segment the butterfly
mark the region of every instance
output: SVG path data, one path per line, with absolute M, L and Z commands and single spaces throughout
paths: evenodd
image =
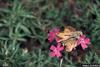
M 65 30 L 57 34 L 57 38 L 58 36 L 60 38 L 59 42 L 60 42 L 65 46 L 65 50 L 68 52 L 71 52 L 74 48 L 75 50 L 75 48 L 77 45 L 77 40 L 82 33 L 81 31 L 76 31 L 76 29 L 71 26 L 67 26 L 63 29 Z

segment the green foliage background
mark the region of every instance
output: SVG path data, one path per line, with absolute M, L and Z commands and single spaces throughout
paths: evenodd
M 4 0 L 1 0 L 0 3 L 2 3 L 6 6 L 2 6 L 0 9 L 0 65 L 7 65 L 7 67 L 59 67 L 59 59 L 55 58 L 51 58 L 49 55 L 49 43 L 45 40 L 47 40 L 48 30 L 55 27 L 61 27 L 65 25 L 69 25 L 73 26 L 78 29 L 83 31 L 91 40 L 91 46 L 92 44 L 93 48 L 91 48 L 91 52 L 87 53 L 86 57 L 85 58 L 81 63 L 85 64 L 85 63 L 89 64 L 94 63 L 100 64 L 100 41 L 100 34 L 99 36 L 100 30 L 100 1 L 98 0 L 86 0 L 80 1 L 82 0 L 76 0 L 74 8 L 71 8 L 69 3 L 68 0 L 8 0 L 6 4 L 6 2 L 1 2 Z M 66 58 L 63 62 L 62 67 L 77 67 L 76 63 L 71 60 L 67 58 Z M 29 52 L 26 51 L 29 50 Z M 8 2 L 8 6 L 7 4 Z M 66 56 L 67 57 L 67 53 Z

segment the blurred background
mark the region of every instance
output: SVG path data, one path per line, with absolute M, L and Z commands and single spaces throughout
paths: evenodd
M 59 67 L 59 61 L 61 61 L 57 58 L 51 58 L 49 55 L 50 50 L 49 49 L 49 44 L 47 39 L 48 33 L 48 31 L 55 27 L 73 26 L 75 28 L 78 30 L 84 31 L 83 32 L 85 35 L 91 39 L 91 44 L 89 45 L 90 51 L 86 53 L 83 60 L 79 63 L 77 61 L 74 61 L 70 58 L 68 58 L 68 54 L 66 52 L 65 57 L 64 61 L 63 59 L 62 67 L 78 67 L 80 63 L 81 64 L 100 64 L 100 22 L 100 0 L 0 0 L 0 66 L 3 67 L 45 67 Z

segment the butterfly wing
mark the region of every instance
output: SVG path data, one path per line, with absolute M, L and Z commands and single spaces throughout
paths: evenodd
M 57 35 L 60 39 L 59 42 L 69 39 L 72 35 L 75 30 L 74 28 L 70 26 L 66 26 L 63 32 L 58 33 Z
M 67 52 L 71 52 L 77 45 L 77 43 L 76 39 L 72 38 L 69 39 L 64 42 L 65 48 L 65 49 Z

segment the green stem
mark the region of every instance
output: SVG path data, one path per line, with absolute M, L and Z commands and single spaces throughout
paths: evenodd
M 62 67 L 62 63 L 63 59 L 62 57 L 60 60 L 60 67 Z

